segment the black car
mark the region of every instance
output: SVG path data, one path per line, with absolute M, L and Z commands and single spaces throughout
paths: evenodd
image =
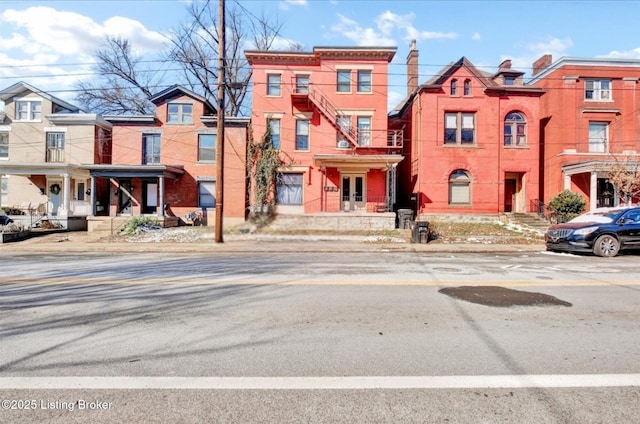
M 12 219 L 5 215 L 0 215 L 0 225 L 7 225 L 10 223 L 14 222 Z
M 546 249 L 552 251 L 577 252 L 591 252 L 599 256 L 608 257 L 616 256 L 623 249 L 640 249 L 640 207 L 622 207 L 620 208 L 605 208 L 586 213 L 566 223 L 558 224 L 549 227 L 545 234 Z

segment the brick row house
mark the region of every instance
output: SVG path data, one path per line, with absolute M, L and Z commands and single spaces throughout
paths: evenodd
M 112 136 L 112 159 L 110 163 L 86 165 L 91 177 L 91 188 L 104 187 L 95 191 L 95 204 L 106 206 L 100 209 L 97 205 L 93 216 L 89 220 L 90 229 L 105 225 L 105 217 L 119 217 L 122 221 L 134 216 L 152 216 L 169 228 L 183 223 L 215 226 L 217 159 L 216 150 L 218 146 L 216 108 L 205 98 L 183 87 L 174 85 L 156 94 L 150 99 L 157 107 L 154 115 L 138 115 L 104 116 L 113 127 Z M 230 226 L 244 222 L 247 210 L 246 193 L 246 174 L 245 170 L 248 118 L 237 118 L 225 117 L 224 176 L 223 196 L 225 200 L 223 218 Z
M 90 196 L 90 173 L 83 165 L 89 163 L 103 163 L 110 160 L 111 125 L 98 115 L 83 112 L 77 107 L 21 81 L 20 82 L 0 91 L 0 102 L 4 105 L 0 110 L 0 206 L 16 213 L 14 218 L 27 226 L 40 226 L 46 223 L 71 229 L 86 229 L 86 216 L 91 215 Z
M 155 115 L 102 116 L 82 112 L 79 108 L 24 83 L 18 83 L 0 92 L 4 106 L 0 115 L 0 175 L 2 183 L 0 202 L 3 208 L 15 213 L 22 211 L 24 215 L 12 216 L 30 226 L 38 226 L 40 221 L 54 221 L 65 229 L 115 229 L 133 216 L 150 216 L 167 227 L 193 222 L 194 215 L 200 225 L 215 226 L 217 123 L 216 109 L 204 98 L 180 86 L 171 86 L 149 99 L 156 105 Z M 230 226 L 245 222 L 247 210 L 246 148 L 249 119 L 226 117 L 224 160 L 225 168 L 224 219 Z
M 540 144 L 545 204 L 560 191 L 567 189 L 580 194 L 588 201 L 589 208 L 616 206 L 624 199 L 610 180 L 612 169 L 619 163 L 631 171 L 640 170 L 640 60 L 616 59 L 587 59 L 564 57 L 553 63 L 551 55 L 545 55 L 533 64 L 533 75 L 528 84 L 545 89 L 545 94 L 541 99 L 541 131 Z M 634 197 L 633 202 L 637 203 L 639 199 Z M 640 183 L 640 171 L 637 179 Z
M 400 167 L 403 178 L 399 190 L 405 203 L 415 209 L 418 214 L 466 213 L 483 214 L 496 214 L 504 212 L 529 212 L 533 200 L 539 198 L 541 192 L 539 170 L 539 102 L 545 90 L 523 84 L 523 73 L 512 69 L 510 61 L 503 61 L 496 73 L 490 74 L 479 70 L 465 57 L 441 70 L 437 75 L 419 86 L 417 82 L 418 54 L 414 43 L 408 56 L 408 98 L 390 113 L 390 127 L 405 130 L 405 160 Z
M 253 138 L 260 141 L 269 128 L 274 146 L 281 151 L 281 157 L 286 163 L 278 177 L 274 194 L 279 214 L 316 214 L 347 213 L 353 216 L 373 215 L 384 216 L 393 226 L 397 165 L 402 159 L 402 131 L 389 131 L 387 116 L 388 84 L 388 65 L 396 53 L 396 48 L 372 47 L 317 47 L 311 52 L 246 51 L 245 55 L 252 68 L 253 85 L 252 98 L 252 117 Z

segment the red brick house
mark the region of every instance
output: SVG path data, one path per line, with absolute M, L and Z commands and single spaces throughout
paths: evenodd
M 260 141 L 269 124 L 274 145 L 281 150 L 281 157 L 289 164 L 281 170 L 275 193 L 278 214 L 307 214 L 348 213 L 357 215 L 382 213 L 393 210 L 395 201 L 395 168 L 401 160 L 402 137 L 400 132 L 389 132 L 387 124 L 388 80 L 388 65 L 394 56 L 397 48 L 375 47 L 315 47 L 312 52 L 245 51 L 245 55 L 252 68 L 253 83 L 252 102 L 252 126 L 254 139 Z
M 533 78 L 527 83 L 546 90 L 541 100 L 541 157 L 544 179 L 544 202 L 548 203 L 551 198 L 566 189 L 579 193 L 585 197 L 590 209 L 602 206 L 614 206 L 621 202 L 620 195 L 609 180 L 611 168 L 618 162 L 638 170 L 640 155 L 640 117 L 638 110 L 640 103 L 640 60 L 616 59 L 587 59 L 564 57 L 553 63 L 551 55 L 545 55 L 533 64 Z
M 413 42 L 408 58 L 408 98 L 389 114 L 389 127 L 404 130 L 405 146 L 403 153 L 407 159 L 400 165 L 401 183 L 398 190 L 405 204 L 420 213 L 495 214 L 505 212 L 529 212 L 541 194 L 539 167 L 540 154 L 538 141 L 540 116 L 538 104 L 545 91 L 538 87 L 528 86 L 523 83 L 523 73 L 511 68 L 511 61 L 505 60 L 493 74 L 480 71 L 465 57 L 445 67 L 434 77 L 418 87 L 417 75 L 418 53 Z
M 198 211 L 202 217 L 200 224 L 213 226 L 215 222 L 216 192 L 216 176 L 217 120 L 215 107 L 203 97 L 180 86 L 172 86 L 150 98 L 156 104 L 156 114 L 149 115 L 105 116 L 113 126 L 112 137 L 112 156 L 109 164 L 88 165 L 91 175 L 91 193 L 93 216 L 89 217 L 89 229 L 96 228 L 105 217 L 153 216 L 168 226 L 179 225 L 190 212 Z M 246 174 L 245 170 L 248 118 L 225 118 L 224 181 L 224 223 L 232 225 L 244 222 L 247 208 L 246 197 Z

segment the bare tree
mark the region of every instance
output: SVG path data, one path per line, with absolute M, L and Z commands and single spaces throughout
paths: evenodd
M 124 37 L 107 36 L 101 46 L 95 53 L 97 63 L 95 70 L 99 78 L 95 81 L 81 81 L 76 87 L 80 93 L 76 98 L 83 107 L 89 110 L 104 114 L 120 114 L 131 113 L 144 114 L 153 113 L 154 105 L 148 100 L 154 88 L 153 78 L 158 75 L 154 72 L 143 70 L 141 66 L 142 58 L 134 53 L 130 42 Z
M 172 47 L 169 56 L 170 60 L 179 63 L 188 86 L 193 91 L 198 92 L 213 102 L 217 98 L 218 76 L 218 25 L 216 1 L 192 2 L 188 8 L 189 22 L 178 27 L 170 36 Z M 223 55 L 225 70 L 225 82 L 226 114 L 233 116 L 241 115 L 247 94 L 252 73 L 244 56 L 244 50 L 249 47 L 264 50 L 269 50 L 279 34 L 282 25 L 275 21 L 270 21 L 264 16 L 258 17 L 248 12 L 238 3 L 226 10 L 226 47 Z
M 105 42 L 95 53 L 97 64 L 94 70 L 98 76 L 95 82 L 83 81 L 75 87 L 80 93 L 76 98 L 83 108 L 102 114 L 154 113 L 154 105 L 147 99 L 159 90 L 161 78 L 167 78 L 156 71 L 143 69 L 144 59 L 133 51 L 130 41 L 122 37 L 106 37 Z M 218 47 L 217 2 L 208 0 L 203 2 L 192 2 L 187 6 L 188 22 L 180 26 L 169 34 L 168 62 L 178 63 L 179 71 L 170 84 L 164 83 L 165 87 L 174 83 L 181 84 L 216 104 L 218 81 Z M 226 47 L 224 57 L 226 81 L 224 85 L 226 101 L 226 114 L 233 116 L 242 115 L 249 91 L 251 70 L 244 56 L 244 49 L 270 50 L 279 34 L 282 25 L 263 16 L 258 17 L 249 12 L 237 2 L 226 10 Z
M 618 193 L 619 198 L 627 204 L 640 197 L 640 162 L 637 157 L 631 155 L 627 155 L 623 157 L 614 156 L 614 161 L 609 169 L 609 181 Z

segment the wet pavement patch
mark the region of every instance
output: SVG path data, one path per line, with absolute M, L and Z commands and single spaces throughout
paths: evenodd
M 572 307 L 571 303 L 559 299 L 553 296 L 539 293 L 515 290 L 497 286 L 463 286 L 459 287 L 449 287 L 438 290 L 441 293 L 460 300 L 483 305 L 497 307 L 528 306 L 561 306 Z

